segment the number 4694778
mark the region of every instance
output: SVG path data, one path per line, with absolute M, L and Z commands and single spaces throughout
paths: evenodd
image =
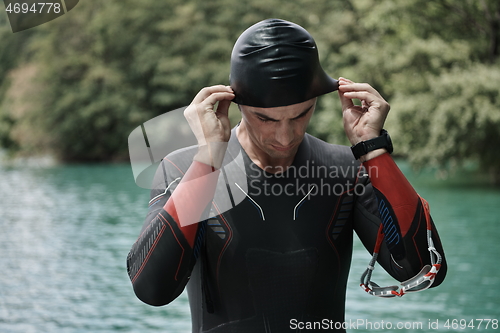
M 51 12 L 56 13 L 61 13 L 61 3 L 33 3 L 30 7 L 30 4 L 26 3 L 9 3 L 6 9 L 7 13 L 13 13 L 17 14 L 22 13 L 51 13 Z
M 473 319 L 468 321 L 465 319 L 451 319 L 453 320 L 447 319 L 443 326 L 448 329 L 479 329 L 483 328 L 486 329 L 490 328 L 495 330 L 499 328 L 499 323 L 498 319 Z

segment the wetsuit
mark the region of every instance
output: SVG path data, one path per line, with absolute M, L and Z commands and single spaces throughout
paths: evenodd
M 254 164 L 242 148 L 233 129 L 223 165 L 219 171 L 192 159 L 198 149 L 194 147 L 174 152 L 164 159 L 157 172 L 148 214 L 139 238 L 132 248 L 127 259 L 128 270 L 136 295 L 150 305 L 164 305 L 175 299 L 187 285 L 192 317 L 193 332 L 242 332 L 261 333 L 292 332 L 290 321 L 315 322 L 326 319 L 341 323 L 344 319 L 345 294 L 352 253 L 353 230 L 357 233 L 368 250 L 373 251 L 379 225 L 383 221 L 385 237 L 378 261 L 399 282 L 413 277 L 430 261 L 427 246 L 425 217 L 420 199 L 387 153 L 365 163 L 362 169 L 348 147 L 332 145 L 306 134 L 291 167 L 282 174 L 269 174 Z M 446 272 L 446 262 L 443 257 L 442 267 L 436 278 L 435 287 L 443 280 Z M 437 231 L 433 229 L 433 239 L 438 251 L 443 254 Z

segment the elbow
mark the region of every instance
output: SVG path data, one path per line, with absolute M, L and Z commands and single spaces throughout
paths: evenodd
M 153 284 L 145 283 L 138 283 L 136 280 L 136 283 L 133 283 L 133 289 L 135 294 L 138 299 L 147 304 L 153 306 L 162 306 L 166 305 L 170 303 L 174 300 L 182 293 L 182 288 L 180 292 L 164 286 L 162 287 L 157 287 Z
M 148 305 L 155 306 L 162 306 L 170 303 L 181 293 L 176 293 L 179 285 L 176 280 L 158 268 L 163 266 L 153 264 L 144 266 L 142 261 L 135 260 L 132 250 L 127 257 L 127 272 L 132 284 L 133 290 L 137 298 Z
M 178 295 L 176 292 L 176 284 L 171 283 L 167 283 L 155 274 L 139 273 L 136 272 L 136 275 L 131 274 L 129 262 L 127 264 L 129 277 L 132 283 L 133 290 L 137 298 L 148 305 L 155 306 L 161 306 L 166 305 L 173 301 Z
M 144 303 L 153 306 L 158 307 L 166 305 L 170 303 L 173 299 L 168 299 L 160 297 L 154 296 L 149 295 L 138 291 L 134 288 L 134 291 L 137 298 Z
M 185 278 L 178 280 L 166 274 L 158 274 L 158 272 L 144 271 L 133 277 L 130 277 L 135 295 L 138 299 L 147 304 L 153 306 L 163 306 L 169 304 L 181 294 L 187 282 L 188 278 Z

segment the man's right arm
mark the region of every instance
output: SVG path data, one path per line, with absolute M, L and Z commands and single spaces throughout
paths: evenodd
M 188 280 L 199 250 L 203 235 L 200 225 L 205 218 L 204 214 L 213 198 L 219 173 L 230 136 L 231 131 L 228 113 L 230 102 L 234 97 L 234 93 L 230 87 L 220 85 L 205 88 L 201 90 L 186 109 L 184 114 L 198 142 L 198 152 L 194 155 L 180 156 L 179 160 L 184 165 L 178 165 L 167 157 L 162 162 L 156 173 L 154 184 L 159 184 L 152 192 L 148 214 L 139 238 L 133 246 L 127 258 L 127 269 L 137 297 L 149 305 L 166 305 L 182 292 Z
M 213 171 L 211 166 L 197 161 L 193 161 L 186 173 L 182 175 L 181 168 L 176 173 L 169 170 L 179 167 L 166 157 L 159 168 L 155 179 L 165 178 L 156 184 L 161 184 L 152 190 L 148 214 L 140 235 L 130 251 L 127 260 L 128 273 L 137 297 L 148 304 L 157 306 L 168 304 L 182 292 L 188 280 L 197 257 L 202 240 L 203 234 L 200 222 L 206 218 L 204 213 L 211 202 L 217 182 L 219 171 Z M 164 176 L 168 171 L 168 177 Z

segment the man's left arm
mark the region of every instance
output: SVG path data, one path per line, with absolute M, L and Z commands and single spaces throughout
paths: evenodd
M 406 280 L 414 276 L 421 270 L 423 266 L 431 264 L 428 240 L 427 225 L 427 217 L 430 224 L 433 245 L 442 258 L 440 269 L 432 286 L 437 286 L 443 281 L 446 274 L 447 267 L 443 249 L 437 230 L 430 216 L 426 214 L 425 200 L 419 196 L 388 153 L 384 153 L 362 163 L 368 173 L 372 188 L 377 201 L 378 216 L 383 226 L 384 246 L 380 252 L 378 261 L 392 276 L 400 281 Z M 358 235 L 370 252 L 373 252 L 378 230 L 377 226 L 368 227 L 366 223 L 361 226 L 359 222 L 356 226 Z
M 430 220 L 432 239 L 435 247 L 442 257 L 441 268 L 433 285 L 435 286 L 442 282 L 446 273 L 446 263 L 440 240 L 435 227 L 425 207 L 426 203 L 416 192 L 388 153 L 386 149 L 382 148 L 371 151 L 359 158 L 368 173 L 372 188 L 377 200 L 377 207 L 379 219 L 373 219 L 372 212 L 361 212 L 358 216 L 365 215 L 364 219 L 373 221 L 362 226 L 357 225 L 357 233 L 367 248 L 372 252 L 377 236 L 378 224 L 383 223 L 384 243 L 378 260 L 392 276 L 401 281 L 408 279 L 417 274 L 424 265 L 430 264 L 430 258 L 427 233 L 427 219 Z M 342 104 L 344 127 L 346 133 L 352 145 L 379 137 L 390 108 L 390 106 L 374 88 L 365 83 L 356 83 L 344 78 L 339 78 L 339 94 Z M 353 105 L 352 99 L 358 99 L 362 102 L 360 106 Z

